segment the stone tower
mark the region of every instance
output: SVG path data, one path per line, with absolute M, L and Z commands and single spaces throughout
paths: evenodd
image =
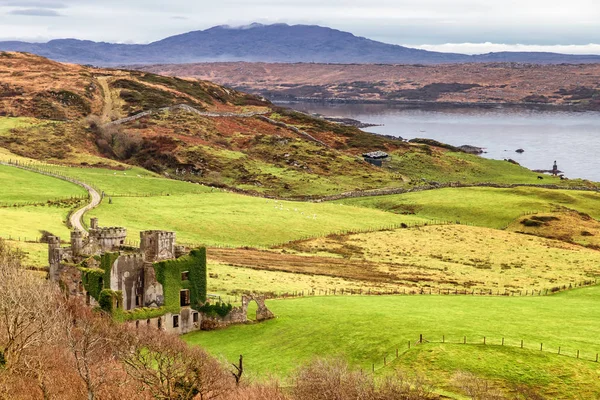
M 175 258 L 175 242 L 176 238 L 174 232 L 162 231 L 155 231 L 146 231 L 140 232 L 140 250 L 144 256 L 147 262 L 152 262 Z
M 76 229 L 71 232 L 71 248 L 73 256 L 77 256 L 80 255 L 83 247 L 83 232 L 77 229 Z
M 53 281 L 58 281 L 60 264 L 62 260 L 62 250 L 60 246 L 60 238 L 55 236 L 48 236 L 48 251 L 49 273 L 49 279 Z

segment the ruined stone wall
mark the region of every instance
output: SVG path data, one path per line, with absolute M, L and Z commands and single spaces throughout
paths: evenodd
M 265 296 L 251 295 L 244 295 L 242 298 L 242 305 L 234 308 L 224 317 L 216 316 L 210 316 L 202 315 L 201 330 L 212 330 L 224 328 L 231 325 L 249 323 L 247 315 L 248 311 L 248 307 L 251 302 L 255 302 L 258 306 L 256 314 L 256 322 L 259 322 L 275 318 L 275 315 L 265 306 Z
M 119 227 L 102 227 L 104 228 L 92 229 L 89 230 L 89 239 L 88 241 L 90 245 L 94 243 L 100 248 L 97 251 L 109 252 L 117 250 L 125 243 L 127 232 L 125 228 Z
M 132 254 L 130 255 L 123 255 L 117 258 L 111 268 L 111 274 L 110 289 L 114 291 L 121 291 L 122 295 L 124 310 L 130 310 L 143 305 L 144 297 L 144 286 L 145 264 L 144 260 L 141 254 Z
M 145 320 L 129 321 L 127 324 L 138 329 L 159 329 L 171 334 L 180 335 L 199 330 L 201 325 L 202 315 L 196 311 L 190 308 L 183 308 L 179 314 L 168 313 L 162 316 Z M 177 326 L 173 325 L 177 316 Z M 194 314 L 196 317 L 196 322 L 194 322 Z
M 153 266 L 151 264 L 144 267 L 144 307 L 160 307 L 164 305 L 164 290 L 162 284 L 157 281 L 156 276 L 156 272 Z

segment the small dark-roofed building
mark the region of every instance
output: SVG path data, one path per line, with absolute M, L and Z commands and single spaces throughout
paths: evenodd
M 362 154 L 364 161 L 376 166 L 381 167 L 383 166 L 383 162 L 388 160 L 390 156 L 386 153 L 382 151 L 374 151 L 376 152 L 371 152 Z

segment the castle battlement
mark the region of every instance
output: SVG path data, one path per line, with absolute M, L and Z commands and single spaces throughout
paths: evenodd
M 127 235 L 127 230 L 122 227 L 101 227 L 103 228 L 90 229 L 89 233 L 91 237 L 102 238 L 125 238 Z

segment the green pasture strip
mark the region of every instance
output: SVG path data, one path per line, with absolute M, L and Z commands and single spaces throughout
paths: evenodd
M 216 192 L 197 195 L 183 195 L 163 197 L 134 198 L 118 197 L 112 199 L 112 205 L 105 201 L 98 208 L 89 212 L 87 217 L 98 217 L 104 226 L 125 226 L 129 231 L 129 239 L 139 240 L 139 231 L 151 229 L 162 229 L 176 231 L 179 242 L 231 246 L 269 246 L 308 237 L 316 237 L 343 231 L 377 230 L 403 223 L 412 224 L 422 224 L 429 221 L 419 217 L 396 215 L 382 211 L 332 204 L 279 201 L 221 192 Z
M 0 205 L 7 205 L 27 203 L 39 203 L 51 200 L 63 199 L 71 197 L 87 196 L 87 192 L 81 187 L 69 182 L 64 181 L 51 177 L 9 166 L 0 165 L 0 184 L 2 188 L 0 192 Z
M 509 392 L 520 386 L 526 386 L 549 398 L 563 399 L 600 398 L 600 381 L 597 379 L 600 367 L 597 363 L 579 359 L 575 357 L 558 355 L 556 347 L 541 351 L 529 343 L 527 348 L 521 349 L 519 341 L 505 342 L 504 346 L 496 339 L 485 344 L 430 343 L 414 346 L 396 358 L 394 354 L 387 357 L 388 365 L 376 371 L 380 374 L 384 374 L 396 368 L 423 376 L 436 387 L 456 392 L 461 380 L 459 373 L 468 373 L 485 380 L 494 388 Z
M 566 207 L 587 213 L 596 219 L 600 218 L 600 193 L 594 192 L 546 189 L 527 187 L 509 189 L 483 188 L 449 188 L 394 195 L 369 197 L 339 200 L 335 202 L 355 206 L 374 208 L 397 213 L 413 213 L 417 216 L 428 218 L 435 218 L 493 228 L 503 228 L 515 219 L 526 213 L 550 211 L 559 207 Z
M 223 356 L 232 361 L 243 353 L 247 372 L 263 376 L 270 374 L 286 376 L 302 363 L 319 356 L 342 356 L 354 365 L 369 369 L 375 364 L 382 364 L 384 356 L 395 354 L 395 350 L 406 348 L 408 341 L 416 342 L 422 333 L 425 340 L 441 341 L 444 335 L 446 341 L 458 343 L 466 336 L 469 343 L 481 343 L 484 336 L 498 343 L 504 337 L 507 344 L 516 345 L 523 339 L 527 349 L 538 349 L 542 342 L 547 350 L 561 348 L 562 354 L 574 357 L 579 349 L 582 357 L 591 361 L 600 350 L 600 339 L 597 334 L 600 318 L 596 305 L 600 297 L 600 287 L 595 286 L 562 293 L 554 296 L 526 297 L 416 296 L 358 296 L 318 297 L 269 301 L 268 306 L 277 315 L 276 319 L 259 324 L 234 326 L 224 330 L 192 333 L 184 337 L 188 343 L 203 346 L 216 355 Z
M 42 206 L 26 206 L 28 207 L 5 208 L 0 208 L 0 236 L 6 239 L 35 240 L 40 238 L 42 230 L 48 231 L 59 236 L 64 240 L 69 240 L 69 230 L 66 226 L 65 223 L 69 209 L 56 207 Z

